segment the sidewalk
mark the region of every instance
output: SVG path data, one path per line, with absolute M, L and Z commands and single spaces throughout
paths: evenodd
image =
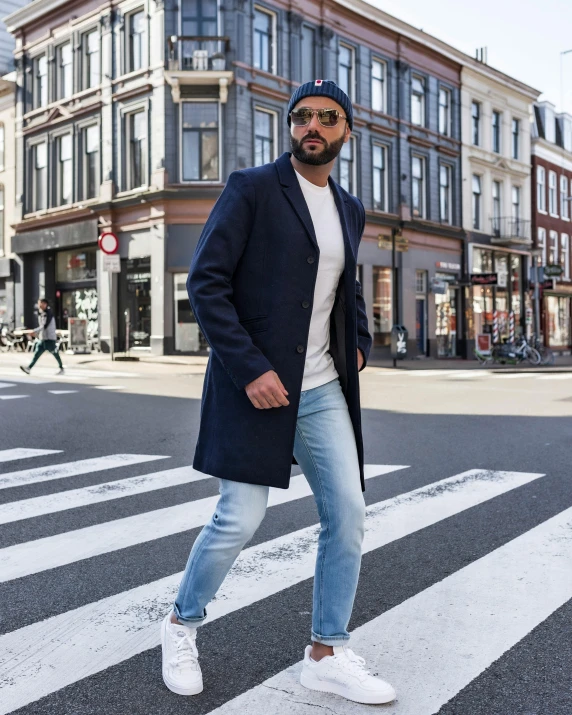
M 88 368 L 94 370 L 151 373 L 154 365 L 160 366 L 161 373 L 171 365 L 174 372 L 204 372 L 208 360 L 207 356 L 179 355 L 171 355 L 155 356 L 139 353 L 137 361 L 116 360 L 112 362 L 108 353 L 94 353 L 88 354 L 68 355 L 63 352 L 62 357 L 65 366 L 77 368 Z M 519 365 L 488 365 L 483 369 L 476 360 L 450 359 L 434 359 L 430 358 L 420 359 L 409 358 L 397 361 L 396 369 L 402 371 L 431 370 L 487 370 L 511 372 L 572 372 L 572 356 L 557 357 L 553 366 L 534 367 L 526 363 Z M 10 352 L 0 354 L 0 364 L 26 364 L 30 359 L 30 353 Z M 366 371 L 372 368 L 394 370 L 392 359 L 376 357 L 375 351 L 371 355 Z M 120 358 L 124 355 L 120 353 L 115 356 Z M 47 358 L 43 365 L 49 365 Z

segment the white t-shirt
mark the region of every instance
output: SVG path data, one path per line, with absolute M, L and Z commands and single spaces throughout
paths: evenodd
M 338 374 L 329 351 L 330 329 L 330 317 L 334 302 L 337 287 L 345 265 L 344 243 L 340 219 L 330 186 L 320 187 L 310 182 L 296 172 L 299 182 L 311 216 L 320 252 L 308 341 L 302 387 L 302 391 L 314 388 L 336 379 Z

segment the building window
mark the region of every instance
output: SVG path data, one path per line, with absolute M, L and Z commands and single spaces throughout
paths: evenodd
M 301 48 L 301 79 L 302 83 L 312 81 L 316 78 L 315 59 L 316 45 L 315 30 L 308 26 L 302 25 Z
M 501 153 L 501 114 L 497 111 L 492 111 L 492 151 L 496 153 Z
M 546 266 L 546 228 L 539 227 L 537 231 L 537 247 L 542 250 L 541 264 Z
M 276 158 L 275 145 L 275 135 L 276 113 L 256 108 L 255 111 L 255 149 L 254 166 L 260 166 L 264 164 L 272 162 Z
M 5 166 L 5 128 L 3 123 L 0 123 L 0 171 L 4 170 Z
M 442 135 L 451 136 L 451 91 L 440 87 L 439 94 L 439 131 Z
M 521 190 L 519 186 L 512 186 L 512 219 L 518 224 L 521 218 Z
M 183 156 L 183 181 L 219 181 L 219 104 L 215 102 L 183 102 L 182 106 Z
M 494 236 L 500 236 L 501 201 L 502 200 L 501 193 L 501 183 L 496 180 L 492 182 L 492 231 Z
M 473 229 L 477 230 L 481 230 L 482 226 L 482 218 L 481 197 L 482 193 L 481 178 L 479 175 L 473 175 L 472 180 L 472 205 Z
M 32 182 L 31 211 L 39 211 L 47 208 L 47 143 L 43 142 L 32 146 Z
M 340 171 L 340 185 L 347 191 L 352 194 L 355 194 L 356 183 L 355 138 L 352 136 L 349 141 L 343 144 L 339 157 Z
M 415 277 L 416 282 L 415 287 L 417 295 L 418 294 L 426 295 L 427 291 L 427 270 L 416 270 L 416 279 Z
M 376 111 L 387 112 L 386 93 L 386 83 L 387 67 L 385 62 L 374 59 L 372 62 L 372 72 L 371 76 L 372 82 L 372 109 Z
M 213 0 L 182 0 L 182 36 L 191 36 L 208 37 L 217 35 L 217 3 Z
M 512 120 L 512 158 L 518 161 L 520 152 L 519 140 L 520 136 L 520 121 L 514 117 Z
M 549 211 L 551 215 L 556 216 L 558 215 L 557 200 L 557 179 L 556 172 L 552 171 L 549 171 Z
M 57 138 L 57 173 L 56 196 L 56 205 L 63 205 L 72 203 L 73 199 L 73 166 L 72 143 L 72 134 L 67 134 Z
M 472 143 L 476 146 L 480 146 L 480 103 L 473 101 L 472 104 L 471 114 L 472 122 Z
M 412 156 L 412 213 L 415 218 L 425 218 L 425 159 L 417 156 Z
M 145 111 L 141 110 L 126 115 L 125 120 L 127 160 L 126 163 L 126 183 L 125 188 L 128 190 L 137 188 L 145 185 L 147 176 L 147 141 L 146 120 Z
M 388 211 L 387 190 L 387 164 L 386 157 L 387 151 L 385 147 L 375 144 L 373 146 L 373 188 L 374 210 L 383 211 Z
M 275 22 L 276 16 L 271 12 L 255 7 L 254 14 L 254 67 L 270 73 L 276 73 L 275 50 Z
M 71 41 L 57 48 L 58 73 L 57 76 L 57 95 L 58 99 L 64 99 L 70 97 L 73 93 L 73 73 L 72 52 Z
M 452 224 L 452 194 L 451 167 L 441 164 L 439 174 L 440 198 L 440 222 Z
M 339 47 L 338 68 L 338 83 L 341 89 L 349 96 L 352 101 L 355 101 L 354 80 L 354 49 L 340 43 Z
M 128 54 L 127 71 L 130 72 L 142 69 L 146 64 L 146 22 L 144 9 L 140 9 L 132 13 L 128 16 L 128 29 L 129 33 L 128 42 Z
M 560 262 L 563 270 L 563 277 L 566 281 L 570 279 L 570 253 L 569 234 L 562 234 L 561 237 Z
M 187 273 L 176 273 L 173 275 L 174 285 L 174 292 L 175 342 L 175 350 L 183 352 L 196 352 L 202 350 L 207 350 L 209 346 L 200 329 L 197 322 L 188 298 L 186 283 L 187 279 Z
M 98 30 L 88 32 L 84 35 L 83 48 L 83 77 L 82 88 L 87 89 L 95 87 L 100 84 L 100 62 L 99 35 Z
M 34 108 L 39 108 L 48 104 L 48 87 L 47 64 L 47 59 L 45 55 L 43 55 L 34 59 L 33 64 L 34 87 L 33 96 L 33 104 Z
M 546 212 L 546 185 L 545 187 L 546 180 L 545 176 L 546 176 L 545 168 L 541 166 L 537 166 L 536 170 L 537 184 L 537 204 L 538 210 L 542 212 Z
M 413 75 L 411 83 L 411 123 L 418 126 L 425 126 L 425 83 L 423 78 Z
M 390 344 L 391 334 L 391 330 L 393 322 L 392 297 L 392 272 L 391 268 L 377 266 L 373 266 L 373 333 L 374 345 L 379 346 L 386 346 Z
M 569 182 L 567 177 L 561 174 L 560 179 L 560 204 L 561 218 L 565 220 L 570 220 L 570 203 L 568 199 L 569 195 Z
M 557 231 L 551 230 L 549 232 L 549 239 L 547 255 L 547 265 L 557 265 L 558 261 L 558 235 Z
M 99 146 L 100 142 L 98 125 L 93 125 L 83 129 L 82 134 L 82 199 L 88 199 L 96 197 L 99 192 Z

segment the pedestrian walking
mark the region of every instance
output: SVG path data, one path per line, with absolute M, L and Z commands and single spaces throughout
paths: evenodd
M 64 369 L 57 346 L 57 339 L 55 318 L 49 305 L 48 300 L 41 297 L 38 301 L 38 319 L 39 325 L 33 332 L 38 338 L 35 344 L 33 358 L 28 366 L 20 366 L 21 370 L 29 374 L 41 355 L 46 351 L 50 352 L 55 358 L 59 366 L 58 375 L 64 374 Z
M 358 582 L 365 518 L 363 456 L 358 372 L 365 367 L 372 342 L 360 285 L 356 278 L 356 261 L 366 215 L 361 201 L 340 187 L 330 176 L 337 156 L 351 135 L 354 117 L 350 99 L 334 81 L 320 79 L 300 85 L 290 98 L 287 114 L 291 149 L 271 164 L 232 172 L 205 225 L 192 261 L 187 283 L 190 302 L 199 325 L 211 348 L 202 397 L 201 420 L 193 467 L 218 478 L 220 495 L 214 515 L 194 542 L 173 608 L 162 623 L 163 681 L 172 692 L 193 696 L 204 689 L 196 642 L 197 629 L 208 615 L 206 609 L 244 545 L 250 540 L 264 517 L 270 487 L 288 488 L 292 463 L 300 465 L 313 491 L 321 524 L 314 581 L 311 641 L 304 654 L 301 684 L 310 689 L 337 694 L 360 703 L 387 703 L 396 697 L 392 686 L 368 673 L 364 661 L 348 647 L 348 626 Z

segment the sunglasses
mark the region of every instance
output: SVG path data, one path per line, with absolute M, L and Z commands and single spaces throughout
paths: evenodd
M 338 110 L 325 108 L 326 109 L 313 109 L 306 107 L 302 107 L 291 111 L 290 116 L 292 123 L 296 126 L 306 126 L 310 124 L 315 113 L 317 114 L 319 123 L 325 127 L 335 127 L 340 119 L 348 119 L 340 114 Z

